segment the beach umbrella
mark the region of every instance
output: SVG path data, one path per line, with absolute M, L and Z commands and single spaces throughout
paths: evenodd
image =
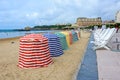
M 21 68 L 36 68 L 48 66 L 49 64 L 53 63 L 52 58 L 51 59 L 48 43 L 48 39 L 43 36 L 39 34 L 31 34 L 24 36 L 20 38 L 20 44 L 19 55 L 19 59 L 18 66 Z
M 45 33 L 47 34 L 43 34 L 48 40 L 48 41 L 50 52 L 51 57 L 55 57 L 59 56 L 63 54 L 62 45 L 60 44 L 60 40 L 58 36 L 54 34 L 50 33 Z
M 66 36 L 63 34 L 59 32 L 54 33 L 59 37 L 61 45 L 62 45 L 62 49 L 65 50 L 69 49 L 68 48 L 68 46 L 66 40 Z

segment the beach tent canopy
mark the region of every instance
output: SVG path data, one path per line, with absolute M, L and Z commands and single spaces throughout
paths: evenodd
M 66 39 L 68 47 L 70 47 L 71 43 L 70 45 L 70 36 L 68 32 L 64 31 L 60 33 L 64 34 L 66 37 Z
M 72 40 L 73 36 L 72 38 L 72 32 L 70 31 L 66 31 L 68 32 L 70 37 L 69 36 L 70 40 L 70 46 L 73 42 Z
M 81 35 L 80 37 L 80 31 L 77 30 L 75 31 L 77 34 L 78 39 L 80 39 Z
M 63 34 L 59 32 L 54 33 L 59 37 L 61 45 L 62 45 L 62 49 L 65 50 L 69 49 L 68 48 L 68 46 L 66 40 L 66 36 Z
M 21 68 L 37 68 L 47 66 L 52 63 L 53 63 L 51 56 L 50 58 L 50 53 L 48 45 L 48 39 L 39 34 L 31 34 L 24 36 L 20 38 L 20 44 L 19 55 L 19 59 L 18 66 Z
M 44 34 L 43 34 L 48 40 L 49 47 L 50 51 L 50 55 L 53 57 L 59 56 L 63 54 L 62 45 L 60 44 L 60 40 L 58 36 L 54 34 L 48 33 Z
M 76 42 L 78 39 L 77 33 L 75 31 L 71 31 L 72 33 L 73 38 L 73 42 Z

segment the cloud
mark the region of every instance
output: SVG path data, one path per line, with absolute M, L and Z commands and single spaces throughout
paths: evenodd
M 32 19 L 39 17 L 39 13 L 38 12 L 34 12 L 30 14 L 29 13 L 27 14 L 26 15 L 27 18 Z
M 15 1 L 17 0 L 1 0 L 0 3 L 1 7 L 0 8 L 0 25 L 6 26 L 9 25 L 9 26 L 16 25 L 21 25 L 21 27 L 25 26 L 26 25 L 33 25 L 31 26 L 42 24 L 49 24 L 66 23 L 75 23 L 77 17 L 102 17 L 103 20 L 110 20 L 115 18 L 115 15 L 118 10 L 120 10 L 120 1 L 118 0 L 103 0 L 105 1 L 97 0 L 62 0 L 28 0 L 30 1 L 26 0 L 25 1 L 21 0 Z M 9 28 L 11 28 L 10 26 Z
M 103 1 L 100 5 L 102 6 L 97 8 L 100 10 L 100 13 L 98 13 L 101 17 L 102 15 L 102 19 L 105 20 L 109 20 L 113 19 L 114 20 L 115 19 L 115 15 L 118 10 L 120 10 L 120 1 L 114 0 L 110 1 L 107 0 Z M 100 4 L 100 1 L 99 2 Z

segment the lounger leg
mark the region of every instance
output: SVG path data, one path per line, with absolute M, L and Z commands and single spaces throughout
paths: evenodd
M 99 48 L 101 47 L 95 46 L 94 45 L 93 50 L 99 49 L 97 48 Z
M 99 48 L 104 48 L 108 50 L 109 50 L 111 49 L 106 46 L 95 46 L 94 45 L 93 50 L 101 49 Z
M 106 46 L 104 46 L 105 49 L 109 50 L 111 49 Z

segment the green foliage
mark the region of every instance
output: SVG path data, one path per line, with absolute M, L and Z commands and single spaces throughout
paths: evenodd
M 107 29 L 108 27 L 112 28 L 115 27 L 116 24 L 106 24 Z
M 120 29 L 120 23 L 116 23 L 116 27 L 117 25 Z
M 98 26 L 99 29 L 100 27 L 101 29 L 102 25 L 91 25 L 91 26 L 80 28 L 83 29 L 93 29 L 95 27 L 93 26 Z
M 71 26 L 71 24 L 67 24 L 65 25 L 43 25 L 41 26 L 37 25 L 39 26 L 34 26 L 33 29 L 37 29 L 37 30 L 41 29 L 45 30 L 43 29 L 49 29 L 47 30 L 52 29 L 62 29 L 67 26 Z
M 83 28 L 85 29 L 91 29 L 95 27 L 93 26 L 89 26 L 87 27 Z

